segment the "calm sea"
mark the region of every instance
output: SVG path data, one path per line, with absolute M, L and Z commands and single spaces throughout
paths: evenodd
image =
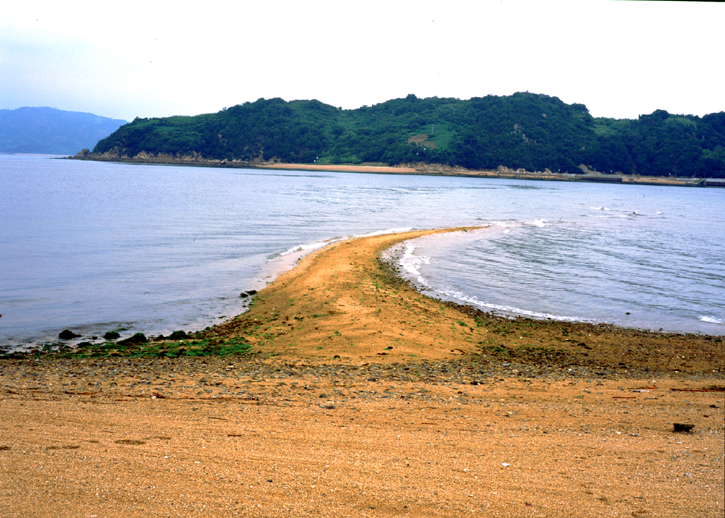
M 423 238 L 401 248 L 402 263 L 409 275 L 432 294 L 505 314 L 612 323 L 629 327 L 715 334 L 725 334 L 725 189 L 708 189 L 440 177 L 231 169 L 83 162 L 36 156 L 0 155 L 0 344 L 12 347 L 54 340 L 65 327 L 89 337 L 122 327 L 125 333 L 167 334 L 175 329 L 195 330 L 244 311 L 241 290 L 259 289 L 308 250 L 345 237 L 412 228 L 488 225 L 486 230 Z

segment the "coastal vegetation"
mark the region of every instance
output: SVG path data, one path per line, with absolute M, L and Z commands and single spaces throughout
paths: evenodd
M 142 153 L 254 163 L 262 161 L 311 164 L 378 164 L 397 165 L 413 163 L 443 164 L 471 169 L 495 169 L 500 166 L 517 169 L 575 173 L 589 172 L 634 174 L 644 176 L 725 177 L 725 111 L 702 116 L 674 115 L 662 110 L 634 119 L 593 118 L 584 104 L 566 104 L 556 97 L 521 92 L 508 96 L 489 96 L 467 100 L 451 98 L 419 98 L 414 95 L 352 110 L 344 110 L 315 100 L 287 102 L 281 99 L 263 99 L 234 106 L 213 114 L 136 119 L 98 142 L 92 153 L 134 157 Z

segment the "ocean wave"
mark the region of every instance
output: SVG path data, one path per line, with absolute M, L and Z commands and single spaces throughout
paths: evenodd
M 429 284 L 422 275 L 419 269 L 421 265 L 430 264 L 430 258 L 423 256 L 416 256 L 414 253 L 416 248 L 414 244 L 410 243 L 406 243 L 404 252 L 398 261 L 401 268 L 410 275 L 416 277 L 418 282 L 425 286 L 429 286 Z
M 542 218 L 538 218 L 531 221 L 489 221 L 488 224 L 492 227 L 500 229 L 505 229 L 520 228 L 523 226 L 531 225 L 539 227 L 544 227 L 548 225 L 548 220 Z
M 457 300 L 461 302 L 508 315 L 517 316 L 523 316 L 541 320 L 546 319 L 565 322 L 589 322 L 591 321 L 583 318 L 557 315 L 532 311 L 514 307 L 490 303 L 479 300 L 476 296 L 468 296 L 460 292 L 452 290 L 438 290 L 437 292 L 446 298 Z
M 395 233 L 399 233 L 412 231 L 414 229 L 411 227 L 403 227 L 399 228 L 395 228 L 377 231 L 371 233 L 353 236 L 356 237 L 369 237 L 388 234 Z
M 283 257 L 293 254 L 303 253 L 307 253 L 337 242 L 352 238 L 369 237 L 394 233 L 407 232 L 413 229 L 409 227 L 403 228 L 395 228 L 376 231 L 365 234 L 359 234 L 351 236 L 347 236 L 332 238 L 324 241 L 314 242 L 298 245 L 285 251 L 275 254 L 270 258 Z
M 716 317 L 705 316 L 701 316 L 699 321 L 716 324 L 720 324 L 721 325 L 725 323 L 722 319 L 714 318 Z
M 489 221 L 488 224 L 495 227 L 508 228 L 519 226 L 522 224 L 518 222 L 506 221 L 495 220 L 493 221 Z
M 340 239 L 341 238 L 336 239 L 328 240 L 327 241 L 315 242 L 299 245 L 275 255 L 274 257 L 283 257 L 292 254 L 303 252 L 309 252 L 323 247 Z

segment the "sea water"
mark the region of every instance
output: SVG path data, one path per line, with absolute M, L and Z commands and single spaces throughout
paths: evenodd
M 484 230 L 427 237 L 407 244 L 402 253 L 403 267 L 429 294 L 475 305 L 501 314 L 614 323 L 628 327 L 717 334 L 725 333 L 725 190 L 428 176 L 236 169 L 88 162 L 37 156 L 0 155 L 0 345 L 15 347 L 55 340 L 65 327 L 87 337 L 122 327 L 125 333 L 167 334 L 175 329 L 197 330 L 244 311 L 243 289 L 260 289 L 307 251 L 346 237 L 396 230 L 485 225 Z

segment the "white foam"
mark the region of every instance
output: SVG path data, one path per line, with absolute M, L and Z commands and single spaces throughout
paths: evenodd
M 501 221 L 490 221 L 489 224 L 496 227 L 509 228 L 515 227 L 520 225 L 522 224 L 517 222 Z
M 430 285 L 421 274 L 419 269 L 422 264 L 430 264 L 430 258 L 423 256 L 416 256 L 414 253 L 416 248 L 414 244 L 410 243 L 405 243 L 405 250 L 403 255 L 399 260 L 400 266 L 409 274 L 416 277 L 418 282 L 426 286 Z
M 535 319 L 548 319 L 567 322 L 587 322 L 587 320 L 582 318 L 556 315 L 526 310 L 519 308 L 480 301 L 476 296 L 468 296 L 453 290 L 441 290 L 437 292 L 448 298 L 454 299 L 486 309 L 511 315 L 517 315 L 529 317 Z
M 384 230 L 377 231 L 367 234 L 359 235 L 354 237 L 369 237 L 388 234 L 395 233 L 399 233 L 412 231 L 414 229 L 411 227 L 406 227 L 402 228 L 395 228 Z
M 722 319 L 714 318 L 716 317 L 705 316 L 701 316 L 700 319 L 703 322 L 711 323 L 716 324 L 721 324 L 725 323 Z
M 509 233 L 513 230 L 522 227 L 523 223 L 519 222 L 503 221 L 488 221 L 486 227 L 480 230 L 485 231 L 488 236 L 491 236 L 493 232 L 499 231 L 503 233 Z M 478 232 L 478 230 L 474 230 L 473 233 Z
M 535 226 L 542 228 L 546 226 L 546 219 L 536 219 L 532 224 Z
M 366 237 L 396 233 L 407 232 L 413 229 L 409 227 L 404 228 L 395 228 L 377 231 L 368 234 L 364 234 L 342 237 L 333 238 L 325 241 L 308 243 L 299 245 L 275 255 L 274 257 L 283 257 L 292 254 L 305 253 L 313 251 L 333 243 L 353 238 Z
M 309 243 L 297 246 L 291 249 L 279 253 L 279 256 L 284 256 L 296 253 L 303 252 L 307 252 L 312 251 L 325 246 L 335 241 L 334 239 L 329 241 Z

